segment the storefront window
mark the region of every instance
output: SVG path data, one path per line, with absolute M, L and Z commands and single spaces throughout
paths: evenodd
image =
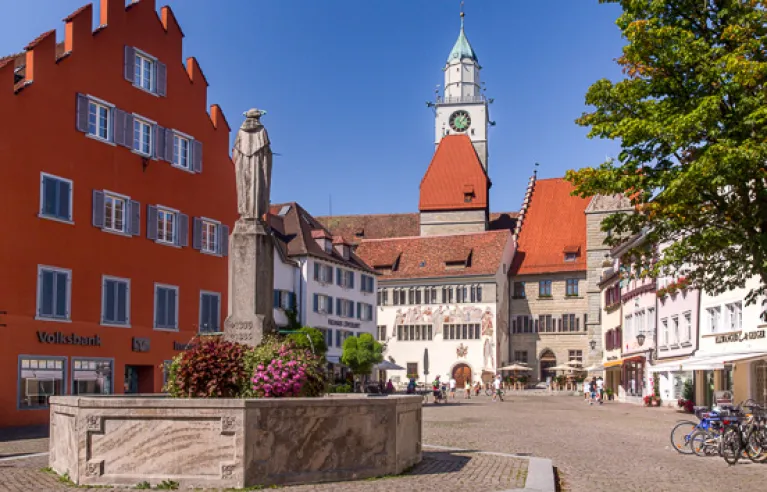
M 625 390 L 627 395 L 630 396 L 642 397 L 644 393 L 644 361 L 630 361 L 625 363 L 624 368 L 626 376 L 624 379 L 625 383 Z
M 113 364 L 111 360 L 103 359 L 80 359 L 72 358 L 72 395 L 98 395 L 111 394 L 113 391 Z
M 48 398 L 53 395 L 64 395 L 64 378 L 65 358 L 47 357 L 49 358 L 23 357 L 19 361 L 19 409 L 27 409 L 44 408 L 48 406 Z

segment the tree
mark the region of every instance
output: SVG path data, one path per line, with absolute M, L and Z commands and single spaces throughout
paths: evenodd
M 373 365 L 382 362 L 383 358 L 382 351 L 382 345 L 374 339 L 372 335 L 368 333 L 363 333 L 358 337 L 350 336 L 344 341 L 341 362 L 345 365 L 349 367 L 355 376 L 359 376 L 360 380 L 371 372 Z
M 320 330 L 307 326 L 302 326 L 298 319 L 298 314 L 294 307 L 285 311 L 288 322 L 285 330 L 289 333 L 287 339 L 293 341 L 297 348 L 310 349 L 315 355 L 324 356 L 327 352 L 327 346 L 324 335 Z
M 567 173 L 567 179 L 575 185 L 575 193 L 583 197 L 621 193 L 630 199 L 637 213 L 609 215 L 602 224 L 603 231 L 613 231 L 611 245 L 624 236 L 646 231 L 649 244 L 673 243 L 647 272 L 651 275 L 682 275 L 714 295 L 744 284 L 756 274 L 761 278 L 761 286 L 748 294 L 747 303 L 754 302 L 767 284 L 767 189 L 765 165 L 767 154 L 767 0 L 600 0 L 600 3 L 619 3 L 624 11 L 616 22 L 628 43 L 618 61 L 626 77 L 617 83 L 602 79 L 589 88 L 585 101 L 595 109 L 582 115 L 576 123 L 590 129 L 589 138 L 620 139 L 622 150 L 617 159 Z

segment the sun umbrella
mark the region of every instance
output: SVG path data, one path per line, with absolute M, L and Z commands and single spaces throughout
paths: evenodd
M 381 370 L 387 371 L 390 370 L 404 370 L 405 368 L 386 360 L 385 360 L 380 363 L 375 365 L 374 368 Z
M 574 369 L 573 367 L 566 365 L 558 365 L 560 366 L 556 366 L 548 368 L 547 370 L 552 371 L 573 371 Z
M 499 370 L 518 371 L 532 371 L 533 369 L 527 366 L 516 363 L 510 365 L 499 368 L 501 369 Z
M 600 364 L 594 364 L 584 369 L 585 371 L 590 372 L 599 372 L 604 371 L 604 366 Z
M 565 365 L 570 366 L 582 366 L 582 362 L 577 360 L 571 360 L 567 362 L 565 362 Z
M 429 361 L 428 348 L 424 348 L 424 357 L 423 361 L 424 369 L 424 375 L 427 376 L 429 375 Z

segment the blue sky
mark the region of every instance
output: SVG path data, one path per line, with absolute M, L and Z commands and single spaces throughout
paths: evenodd
M 262 107 L 275 151 L 272 202 L 297 201 L 315 215 L 327 215 L 331 195 L 333 214 L 417 212 L 420 181 L 433 155 L 434 117 L 424 103 L 433 98 L 435 86 L 442 83 L 442 68 L 459 32 L 459 0 L 218 0 L 158 0 L 156 4 L 172 6 L 185 34 L 184 55 L 197 57 L 210 84 L 208 102 L 220 104 L 233 128 L 240 125 L 243 112 L 251 107 Z M 603 77 L 618 79 L 621 75 L 614 61 L 620 54 L 623 41 L 614 22 L 620 11 L 615 5 L 599 5 L 597 0 L 557 0 L 529 2 L 521 0 L 468 0 L 466 7 L 466 33 L 481 63 L 488 96 L 495 99 L 489 116 L 498 124 L 489 131 L 492 211 L 519 210 L 528 178 L 539 161 L 539 177 L 561 177 L 567 169 L 593 165 L 618 152 L 618 142 L 591 140 L 573 121 L 586 109 L 583 98 L 590 84 Z M 56 28 L 63 37 L 62 18 L 87 2 L 83 0 L 1 0 L 6 21 L 0 32 L 0 55 L 16 52 L 45 30 Z

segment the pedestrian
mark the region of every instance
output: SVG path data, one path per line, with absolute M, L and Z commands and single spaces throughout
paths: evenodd
M 503 401 L 502 397 L 501 386 L 501 379 L 500 375 L 496 375 L 496 377 L 494 381 L 493 380 L 494 394 L 492 400 L 493 401 Z
M 455 400 L 455 394 L 456 390 L 457 382 L 454 377 L 451 377 L 449 381 L 450 395 L 451 400 Z
M 407 389 L 407 394 L 415 394 L 416 390 L 416 382 L 414 377 L 411 377 L 408 384 Z
M 438 375 L 437 375 L 435 380 L 433 381 L 432 386 L 433 395 L 435 404 L 438 402 L 441 396 L 440 380 L 440 376 Z
M 481 389 L 481 382 L 479 381 L 477 381 L 474 386 L 475 396 L 479 396 Z
M 472 385 L 470 380 L 469 380 L 465 382 L 464 395 L 464 399 L 470 399 L 471 397 Z
M 590 399 L 589 404 L 593 406 L 593 403 L 596 399 L 597 384 L 596 383 L 596 377 L 592 377 L 592 379 L 589 386 L 590 386 Z
M 584 378 L 584 380 L 582 384 L 583 388 L 582 389 L 584 396 L 584 400 L 585 402 L 589 402 L 590 397 L 591 393 L 590 388 L 590 382 L 588 379 Z
M 389 378 L 386 384 L 386 392 L 387 394 L 391 394 L 394 393 L 394 386 L 392 382 L 391 378 Z
M 596 381 L 596 385 L 597 393 L 599 400 L 599 405 L 603 404 L 604 398 L 604 382 L 603 380 L 600 376 Z

